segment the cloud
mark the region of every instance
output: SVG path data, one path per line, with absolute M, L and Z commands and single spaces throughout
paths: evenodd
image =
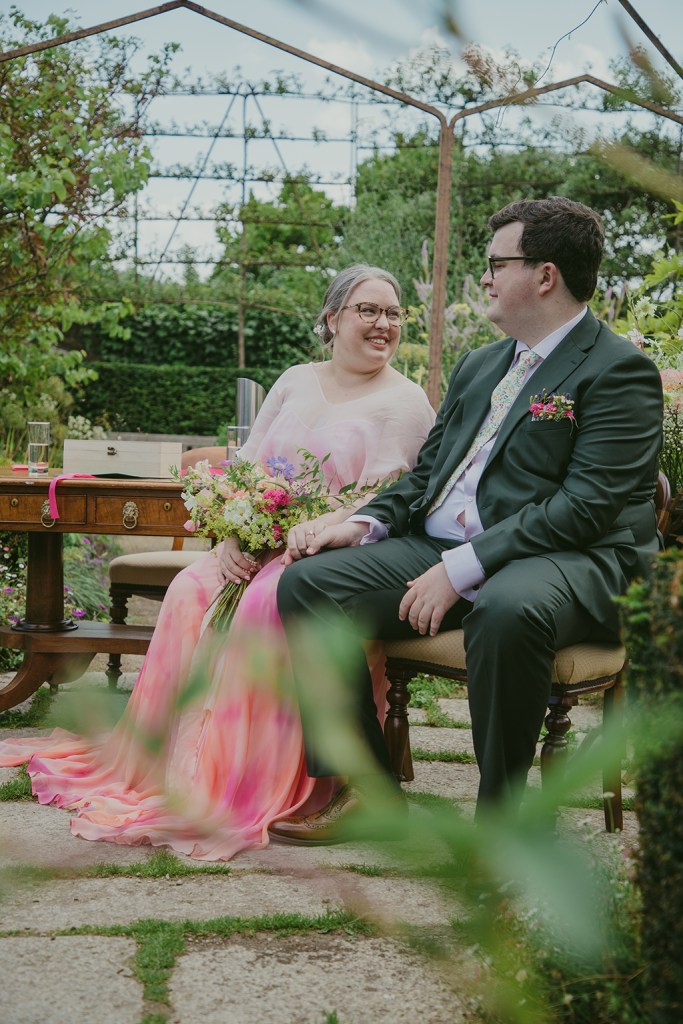
M 310 53 L 332 63 L 366 77 L 375 78 L 377 71 L 377 67 L 375 58 L 368 50 L 365 43 L 359 39 L 349 40 L 340 39 L 332 40 L 325 40 L 318 38 L 310 38 L 304 48 Z

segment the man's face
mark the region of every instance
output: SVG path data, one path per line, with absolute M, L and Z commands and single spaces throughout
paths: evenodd
M 535 301 L 538 295 L 538 264 L 530 266 L 519 259 L 503 262 L 503 257 L 521 257 L 520 244 L 523 227 L 522 222 L 514 222 L 504 226 L 495 232 L 489 247 L 488 255 L 501 260 L 495 264 L 493 276 L 489 267 L 479 281 L 488 292 L 489 304 L 486 314 L 490 320 L 511 336 L 518 337 L 535 309 Z

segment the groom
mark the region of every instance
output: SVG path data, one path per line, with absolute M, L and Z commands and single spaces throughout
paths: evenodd
M 281 578 L 277 601 L 288 634 L 304 619 L 322 627 L 341 618 L 348 623 L 350 648 L 369 636 L 387 639 L 462 627 L 465 635 L 473 740 L 480 773 L 478 812 L 523 783 L 534 756 L 550 689 L 550 672 L 555 650 L 577 641 L 616 639 L 619 620 L 611 597 L 623 592 L 630 579 L 645 572 L 659 544 L 653 503 L 662 425 L 662 394 L 659 373 L 650 359 L 592 315 L 586 304 L 595 290 L 604 241 L 602 221 L 593 210 L 562 197 L 514 202 L 492 216 L 488 268 L 480 280 L 489 297 L 488 318 L 510 336 L 469 353 L 455 366 L 444 402 L 414 470 L 389 487 L 346 522 L 323 529 L 314 538 L 305 558 L 290 566 Z M 362 800 L 355 786 L 345 786 L 321 813 L 274 822 L 269 833 L 285 842 L 322 844 L 339 841 L 339 824 Z M 360 667 L 355 682 L 357 724 L 381 771 L 389 773 L 388 757 L 373 702 L 370 674 Z M 311 776 L 331 775 L 304 723 L 308 771 Z M 360 646 L 355 664 L 363 665 Z

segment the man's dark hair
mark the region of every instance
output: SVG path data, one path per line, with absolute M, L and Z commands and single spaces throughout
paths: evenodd
M 557 266 L 568 289 L 578 301 L 587 302 L 594 293 L 604 246 L 604 227 L 600 216 L 591 208 L 563 197 L 556 196 L 541 200 L 522 200 L 509 204 L 491 216 L 487 224 L 493 233 L 509 223 L 520 222 L 524 225 L 520 241 L 520 253 L 528 258 L 530 262 L 552 262 Z

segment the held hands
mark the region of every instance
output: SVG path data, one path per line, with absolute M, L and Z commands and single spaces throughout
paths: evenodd
M 443 563 L 439 562 L 416 579 L 407 582 L 408 590 L 401 602 L 399 609 L 399 618 L 402 622 L 407 618 L 413 628 L 422 635 L 436 635 L 446 613 L 461 598 L 450 582 Z
M 363 537 L 368 531 L 367 523 L 331 522 L 323 516 L 319 519 L 297 525 L 289 532 L 286 550 L 282 558 L 282 565 L 287 566 L 302 558 L 316 554 L 324 548 L 338 548 L 358 545 Z

